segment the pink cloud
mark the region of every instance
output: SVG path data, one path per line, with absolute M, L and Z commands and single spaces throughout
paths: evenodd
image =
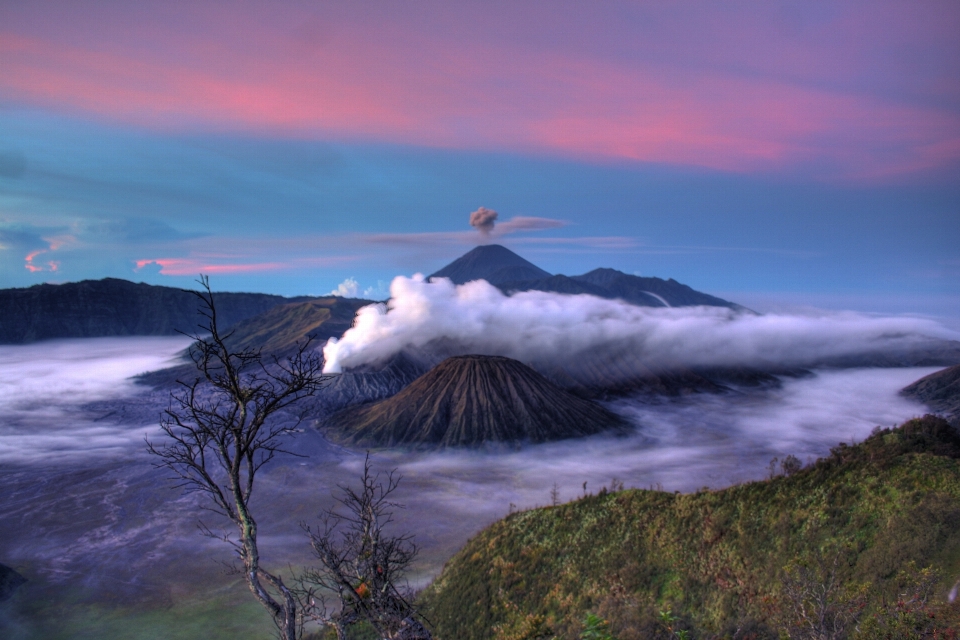
M 32 273 L 47 271 L 52 272 L 58 271 L 60 264 L 58 261 L 49 261 L 44 264 L 34 264 L 34 259 L 40 255 L 47 253 L 47 248 L 30 252 L 25 257 L 25 262 L 24 267 Z
M 39 265 L 33 261 L 39 256 L 53 251 L 57 251 L 69 243 L 75 242 L 75 238 L 71 236 L 57 236 L 49 238 L 42 238 L 49 245 L 45 248 L 30 251 L 24 258 L 24 268 L 32 273 L 48 271 L 49 272 L 55 272 L 59 270 L 61 262 L 55 260 L 51 260 Z
M 225 16 L 215 5 L 197 5 L 187 20 L 181 11 L 140 10 L 88 16 L 63 10 L 60 23 L 49 24 L 49 13 L 0 33 L 0 93 L 21 101 L 166 129 L 205 127 L 298 136 L 372 140 L 460 149 L 502 150 L 597 160 L 666 163 L 740 172 L 804 172 L 831 179 L 879 180 L 956 165 L 960 158 L 960 118 L 955 73 L 958 55 L 952 25 L 960 25 L 959 13 L 946 5 L 937 10 L 882 3 L 870 7 L 830 8 L 784 16 L 775 10 L 715 9 L 706 3 L 693 15 L 678 8 L 612 3 L 603 11 L 573 6 L 547 14 L 522 5 L 485 12 L 468 6 L 414 16 L 385 7 L 373 12 L 337 7 L 318 15 L 295 5 L 281 16 L 257 6 Z
M 152 258 L 135 260 L 135 271 L 139 271 L 148 265 L 155 264 L 161 267 L 159 273 L 163 275 L 176 276 L 207 274 L 232 274 L 265 272 L 329 266 L 355 260 L 357 256 L 302 257 L 279 261 L 256 261 L 252 262 L 238 261 L 239 256 L 211 255 L 177 258 Z
M 136 271 L 150 264 L 158 264 L 161 268 L 159 273 L 163 275 L 172 275 L 176 276 L 206 274 L 228 274 L 273 271 L 290 267 L 284 263 L 276 262 L 233 264 L 212 264 L 206 261 L 192 258 L 161 258 L 153 259 L 136 260 Z

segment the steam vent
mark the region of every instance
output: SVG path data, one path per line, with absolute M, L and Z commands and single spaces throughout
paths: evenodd
M 520 362 L 505 357 L 470 355 L 449 358 L 416 380 L 395 396 L 369 405 L 351 408 L 334 415 L 327 423 L 334 435 L 350 443 L 381 447 L 406 446 L 471 447 L 487 442 L 542 442 L 590 435 L 612 428 L 624 428 L 625 424 L 620 418 L 597 404 L 560 389 L 534 370 Z

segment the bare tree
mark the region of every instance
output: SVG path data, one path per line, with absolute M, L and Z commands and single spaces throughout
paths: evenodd
M 799 640 L 839 640 L 846 637 L 848 630 L 856 624 L 866 607 L 866 585 L 844 586 L 840 575 L 849 550 L 840 545 L 827 545 L 816 552 L 808 563 L 793 562 L 787 567 L 782 579 L 782 590 L 787 606 L 784 617 L 789 638 Z
M 421 621 L 422 617 L 413 604 L 409 588 L 400 589 L 406 571 L 417 555 L 418 549 L 409 535 L 393 536 L 385 531 L 393 520 L 392 508 L 403 508 L 390 499 L 401 478 L 392 470 L 382 482 L 380 474 L 372 474 L 369 453 L 365 459 L 361 488 L 357 491 L 341 485 L 342 496 L 335 498 L 344 512 L 338 512 L 336 507 L 321 513 L 322 529 L 314 530 L 304 525 L 320 564 L 319 568 L 307 571 L 301 578 L 301 591 L 307 604 L 306 614 L 315 620 L 336 627 L 339 640 L 345 640 L 348 626 L 362 620 L 368 622 L 382 638 L 393 640 L 430 640 L 432 636 Z M 324 592 L 336 594 L 336 607 L 332 612 L 323 597 Z
M 283 640 L 295 640 L 300 630 L 302 611 L 294 591 L 285 584 L 280 576 L 268 571 L 262 566 L 257 542 L 258 526 L 250 507 L 256 473 L 279 453 L 291 453 L 282 449 L 282 440 L 299 426 L 302 416 L 285 422 L 277 419 L 278 413 L 317 391 L 327 378 L 322 375 L 322 359 L 310 347 L 309 339 L 299 344 L 296 353 L 284 360 L 263 357 L 260 349 L 246 348 L 233 350 L 227 345 L 231 334 L 221 335 L 213 296 L 208 277 L 200 276 L 201 291 L 195 293 L 201 301 L 200 313 L 205 318 L 190 350 L 190 355 L 200 374 L 191 382 L 178 381 L 181 389 L 171 394 L 171 403 L 161 421 L 161 428 L 168 438 L 160 445 L 147 441 L 148 451 L 160 458 L 156 466 L 172 470 L 181 487 L 207 495 L 212 505 L 209 509 L 226 517 L 236 526 L 237 538 L 216 535 L 202 523 L 201 528 L 206 534 L 223 539 L 234 546 L 248 587 L 257 599 L 270 613 Z

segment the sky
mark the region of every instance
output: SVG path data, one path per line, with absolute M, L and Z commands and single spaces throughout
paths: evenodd
M 0 288 L 108 277 L 185 287 L 204 272 L 216 289 L 319 295 L 333 291 L 384 299 L 393 276 L 430 273 L 480 243 L 500 242 L 552 273 L 579 274 L 601 266 L 680 282 L 761 310 L 811 307 L 960 318 L 960 38 L 960 5 L 955 2 L 430 2 L 406 3 L 290 2 L 59 2 L 0 1 Z M 470 227 L 470 214 L 482 207 L 499 212 L 489 234 Z

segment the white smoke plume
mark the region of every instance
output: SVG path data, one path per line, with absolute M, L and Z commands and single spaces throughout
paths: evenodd
M 396 277 L 391 284 L 391 299 L 385 309 L 382 305 L 366 307 L 358 312 L 354 325 L 341 339 L 331 339 L 324 348 L 325 372 L 336 373 L 360 365 L 380 362 L 406 348 L 421 348 L 438 339 L 464 353 L 503 355 L 536 365 L 567 366 L 578 361 L 595 361 L 606 354 L 631 354 L 631 358 L 647 367 L 694 366 L 808 366 L 832 358 L 902 351 L 935 339 L 957 340 L 960 335 L 933 322 L 911 317 L 875 317 L 850 312 L 816 316 L 775 314 L 757 315 L 716 307 L 647 308 L 586 295 L 568 295 L 531 291 L 507 296 L 483 280 L 456 286 L 445 278 L 428 282 L 419 274 L 411 278 Z
M 490 234 L 494 228 L 498 214 L 495 210 L 488 209 L 481 206 L 475 211 L 471 212 L 469 220 L 471 226 L 477 229 L 482 233 L 486 235 Z

